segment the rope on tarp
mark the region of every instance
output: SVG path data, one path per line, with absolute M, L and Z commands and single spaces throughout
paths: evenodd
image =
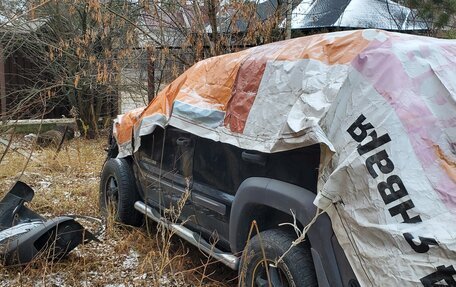
M 315 216 L 312 219 L 301 231 L 299 228 L 297 222 L 296 216 L 293 210 L 290 210 L 293 217 L 293 223 L 288 223 L 290 222 L 278 224 L 280 225 L 278 226 L 292 226 L 294 230 L 298 237 L 294 240 L 290 246 L 274 263 L 275 264 L 271 264 L 272 267 L 277 268 L 278 264 L 283 261 L 283 259 L 291 250 L 293 248 L 305 240 L 306 240 L 306 235 L 308 231 L 315 222 L 320 215 L 327 212 L 327 211 L 331 206 L 331 205 L 324 209 L 324 210 L 317 208 Z

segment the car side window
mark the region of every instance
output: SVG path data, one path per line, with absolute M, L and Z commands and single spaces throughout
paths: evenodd
M 240 165 L 241 149 L 234 146 L 202 138 L 198 138 L 195 149 L 193 177 L 196 183 L 197 182 L 225 192 L 233 194 L 240 183 Z
M 193 136 L 190 134 L 172 127 L 167 127 L 166 130 L 160 127 L 157 127 L 152 134 L 141 137 L 141 147 L 139 153 L 140 160 L 153 165 L 157 168 L 161 168 L 164 172 L 163 174 L 178 174 L 186 177 L 191 175 L 193 147 Z
M 256 152 L 251 152 L 254 154 L 258 154 L 264 156 L 264 165 L 254 164 L 247 162 L 244 163 L 241 167 L 242 180 L 255 176 L 266 177 L 294 184 L 305 188 L 315 193 L 317 189 L 318 171 L 320 156 L 320 150 L 319 145 L 314 145 L 312 146 L 306 147 L 293 150 L 267 154 Z
M 149 162 L 158 167 L 160 167 L 162 152 L 164 133 L 164 129 L 160 127 L 156 127 L 153 133 L 146 135 L 141 137 L 141 146 L 139 150 L 139 158 L 140 160 Z
M 192 175 L 194 142 L 193 135 L 178 129 L 171 127 L 167 127 L 165 131 L 165 138 L 162 164 L 162 168 L 165 172 L 169 172 L 173 173 L 178 174 L 185 177 L 189 177 Z

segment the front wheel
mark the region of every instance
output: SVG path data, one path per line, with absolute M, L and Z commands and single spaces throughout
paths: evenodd
M 138 226 L 142 225 L 143 215 L 134 208 L 134 203 L 140 199 L 136 184 L 135 178 L 129 162 L 125 159 L 116 159 L 112 158 L 107 160 L 103 168 L 100 184 L 100 194 L 99 199 L 100 209 L 103 216 L 113 215 L 115 220 L 128 225 Z
M 257 286 L 263 286 L 284 287 L 288 286 L 305 287 L 310 287 L 317 286 L 317 282 L 312 258 L 308 243 L 304 242 L 291 249 L 291 250 L 276 267 L 272 266 L 276 259 L 285 253 L 296 237 L 285 231 L 277 229 L 273 229 L 262 232 L 252 238 L 245 248 L 242 256 L 240 272 L 240 286 L 246 286 L 250 287 Z

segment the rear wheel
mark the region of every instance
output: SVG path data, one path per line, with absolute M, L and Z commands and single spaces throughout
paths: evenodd
M 296 237 L 290 233 L 277 229 L 262 231 L 259 235 L 254 236 L 247 245 L 242 255 L 242 259 L 240 271 L 240 286 L 260 286 L 287 287 L 285 286 L 308 287 L 317 286 L 317 282 L 312 258 L 308 243 L 304 242 L 293 248 L 291 250 L 276 267 L 272 266 L 275 260 L 285 253 Z
M 113 158 L 107 160 L 103 168 L 100 184 L 100 197 L 99 199 L 101 214 L 106 217 L 112 215 L 116 221 L 129 225 L 136 226 L 141 226 L 143 219 L 143 215 L 134 208 L 134 203 L 140 199 L 132 169 L 129 162 L 125 159 L 111 159 Z

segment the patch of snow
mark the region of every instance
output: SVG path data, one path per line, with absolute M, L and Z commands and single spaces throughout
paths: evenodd
M 309 0 L 305 0 L 301 2 L 300 2 L 292 12 L 292 19 L 291 24 L 293 29 L 301 28 L 302 24 L 304 21 L 307 16 L 308 18 L 308 13 L 316 2 L 317 1 Z M 286 23 L 284 22 L 286 22 L 284 19 L 282 24 L 281 22 L 281 27 L 284 28 Z
M 159 283 L 162 285 L 168 285 L 172 282 L 171 281 L 165 274 L 163 277 L 159 279 Z
M 49 281 L 54 285 L 52 286 L 59 287 L 65 287 L 68 285 L 65 282 L 65 280 L 62 274 L 58 273 L 56 274 L 51 275 L 53 276 L 49 276 Z
M 70 286 L 65 283 L 65 279 L 63 274 L 59 273 L 52 273 L 54 274 L 50 274 L 45 277 L 47 279 L 40 281 L 38 281 L 33 284 L 34 287 L 42 287 L 52 285 L 50 286 L 57 287 L 65 287 Z
M 147 277 L 147 273 L 145 273 L 141 275 L 134 278 L 133 277 L 133 281 L 141 280 L 145 280 Z
M 30 133 L 26 135 L 25 134 L 24 139 L 25 139 L 29 141 L 32 141 L 36 139 L 37 137 L 37 135 L 33 133 Z
M 51 182 L 44 180 L 40 181 L 38 181 L 38 184 L 40 184 L 40 188 L 44 189 L 48 189 L 50 187 L 51 183 Z
M 125 259 L 122 265 L 123 268 L 126 269 L 133 269 L 137 267 L 139 263 L 138 257 L 139 259 L 139 254 L 135 251 L 131 249 L 130 249 L 129 253 Z

